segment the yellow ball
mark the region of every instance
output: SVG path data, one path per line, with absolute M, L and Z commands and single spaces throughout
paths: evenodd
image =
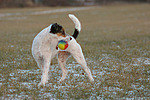
M 68 42 L 64 40 L 60 40 L 58 43 L 58 45 L 59 49 L 64 50 L 68 47 Z

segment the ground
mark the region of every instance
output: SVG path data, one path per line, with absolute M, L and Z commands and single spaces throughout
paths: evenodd
M 150 4 L 122 4 L 120 5 L 113 5 L 90 7 L 85 8 L 79 7 L 80 8 L 70 7 L 55 7 L 51 8 L 47 7 L 33 8 L 24 8 L 20 9 L 18 8 L 0 9 L 0 99 L 61 99 L 99 99 L 131 99 L 146 100 L 150 99 L 150 55 Z M 96 82 L 92 83 L 91 84 L 86 75 L 79 64 L 71 57 L 68 61 L 66 67 L 69 73 L 65 81 L 59 84 L 58 81 L 61 77 L 61 70 L 57 62 L 57 58 L 53 59 L 49 74 L 49 81 L 46 87 L 42 87 L 38 88 L 38 84 L 40 81 L 41 75 L 40 70 L 37 65 L 32 56 L 31 51 L 31 47 L 33 39 L 36 35 L 40 31 L 51 24 L 56 22 L 63 25 L 68 34 L 72 34 L 74 29 L 74 25 L 66 14 L 70 13 L 74 14 L 80 19 L 82 26 L 82 30 L 77 40 L 81 45 L 88 65 L 91 70 L 93 76 Z M 66 10 L 71 9 L 73 10 Z

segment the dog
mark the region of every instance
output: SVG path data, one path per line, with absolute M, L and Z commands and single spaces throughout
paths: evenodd
M 62 76 L 60 80 L 58 81 L 60 82 L 64 81 L 66 77 L 67 73 L 67 69 L 65 68 L 66 62 L 69 56 L 72 55 L 78 63 L 82 66 L 84 70 L 87 74 L 91 82 L 95 81 L 94 80 L 91 73 L 90 69 L 87 66 L 87 64 L 85 60 L 84 56 L 82 52 L 81 46 L 77 43 L 76 39 L 79 34 L 81 30 L 81 24 L 77 17 L 76 18 L 73 14 L 69 14 L 70 19 L 74 22 L 75 26 L 75 30 L 73 35 L 71 36 L 67 34 L 62 26 L 56 23 L 52 24 L 46 28 L 44 29 L 39 33 L 37 35 L 34 39 L 32 45 L 32 54 L 34 58 L 37 63 L 38 67 L 41 68 L 42 75 L 41 78 L 41 82 L 37 85 L 41 86 L 41 85 L 45 86 L 45 85 L 48 81 L 48 75 L 50 64 L 52 59 L 57 55 L 59 65 L 61 68 L 62 72 Z M 64 50 L 59 49 L 57 45 L 60 40 L 64 40 L 67 41 L 69 46 Z

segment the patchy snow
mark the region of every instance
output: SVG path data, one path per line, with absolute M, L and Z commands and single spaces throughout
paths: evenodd
M 2 83 L 0 83 L 0 88 L 2 85 Z
M 142 64 L 146 65 L 150 65 L 150 58 L 141 57 L 139 58 L 132 58 L 133 64 L 131 65 L 135 66 L 138 66 Z
M 7 18 L 7 20 L 20 20 L 27 19 L 27 17 L 11 17 Z
M 8 90 L 10 94 L 7 94 L 7 97 L 14 99 L 14 98 L 19 99 L 26 99 L 24 98 L 32 99 L 29 94 L 27 96 L 26 90 L 33 91 L 38 91 L 38 98 L 49 98 L 58 97 L 55 95 L 58 95 L 62 91 L 64 92 L 63 97 L 65 97 L 65 92 L 67 96 L 67 93 L 71 90 L 68 90 L 74 88 L 83 87 L 84 89 L 83 85 L 88 85 L 84 87 L 87 87 L 91 85 L 89 82 L 85 83 L 87 77 L 82 68 L 79 64 L 74 61 L 70 64 L 67 64 L 66 67 L 68 70 L 68 74 L 66 78 L 67 82 L 59 83 L 57 82 L 61 77 L 62 72 L 58 64 L 52 65 L 50 68 L 50 74 L 49 72 L 50 79 L 47 85 L 45 86 L 50 89 L 48 90 L 44 88 L 37 89 L 37 85 L 40 81 L 41 75 L 41 70 L 39 69 L 33 70 L 35 69 L 29 70 L 17 69 L 17 71 L 9 74 L 10 77 L 8 83 Z M 89 98 L 93 99 L 97 98 L 97 99 L 105 97 L 104 95 L 110 94 L 107 96 L 113 98 L 115 99 L 120 91 L 122 94 L 125 90 L 121 87 L 120 81 L 116 80 L 113 86 L 108 87 L 104 84 L 107 80 L 108 83 L 110 82 L 107 79 L 107 76 L 113 74 L 114 76 L 118 76 L 120 74 L 116 73 L 112 73 L 119 69 L 117 69 L 119 65 L 118 64 L 115 60 L 116 60 L 113 56 L 105 54 L 104 53 L 99 61 L 106 66 L 101 66 L 101 64 L 91 59 L 87 58 L 86 60 L 89 66 L 91 63 L 93 68 L 90 68 L 94 79 L 96 79 L 94 85 L 90 87 L 91 95 Z M 122 71 L 127 70 L 125 71 L 130 71 L 132 66 L 135 66 L 134 64 L 138 64 L 136 66 L 139 66 L 143 64 L 148 66 L 150 58 L 132 58 L 132 59 L 131 63 L 122 63 L 121 66 L 124 67 Z M 129 91 L 127 91 L 126 96 L 131 98 L 128 98 L 132 100 L 132 97 L 136 94 L 134 90 L 143 90 L 148 91 L 148 88 L 141 84 L 134 83 L 130 85 L 133 90 Z M 16 86 L 18 88 L 24 89 L 24 91 L 20 93 L 16 94 L 12 94 L 17 92 Z M 148 82 L 150 78 L 146 79 L 140 78 L 135 81 L 143 81 Z M 0 88 L 3 84 L 3 78 L 0 78 Z M 98 90 L 97 90 L 100 86 L 102 90 Z M 78 83 L 77 84 L 73 83 L 73 82 L 77 81 Z M 123 76 L 122 74 L 122 78 L 126 78 Z M 57 94 L 56 94 L 52 92 L 57 92 Z M 2 77 L 1 73 L 0 77 Z M 101 92 L 99 93 L 97 91 Z
M 145 65 L 150 65 L 150 58 L 147 58 L 144 62 Z
M 75 8 L 70 8 L 56 9 L 52 10 L 40 11 L 28 12 L 24 12 L 10 13 L 2 13 L 1 12 L 0 17 L 15 16 L 14 15 L 16 16 L 23 15 L 35 15 L 48 14 L 54 13 L 61 12 L 76 11 L 81 10 L 86 10 L 94 8 L 95 7 L 73 7 Z M 14 17 L 10 18 L 10 20 L 15 19 L 26 19 L 26 17 Z
M 65 12 L 72 11 L 85 10 L 91 9 L 93 7 L 78 7 L 74 8 L 69 8 L 57 9 L 53 10 L 41 11 L 29 13 L 32 15 L 34 15 L 47 14 L 60 12 Z

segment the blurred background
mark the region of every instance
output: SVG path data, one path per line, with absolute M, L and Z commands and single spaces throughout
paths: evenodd
M 150 100 L 150 28 L 150 0 L 0 0 L 0 100 L 49 100 L 54 99 L 61 100 L 72 99 L 78 100 L 80 99 L 89 100 Z M 91 84 L 88 79 L 87 75 L 79 64 L 71 57 L 67 62 L 66 67 L 68 70 L 68 74 L 65 81 L 61 83 L 57 81 L 61 78 L 62 72 L 55 57 L 52 61 L 49 73 L 49 80 L 46 87 L 40 88 L 37 87 L 41 79 L 41 72 L 32 56 L 31 48 L 34 37 L 43 29 L 51 24 L 56 22 L 63 26 L 65 30 L 68 34 L 72 35 L 74 31 L 74 25 L 69 18 L 67 14 L 73 14 L 78 17 L 82 25 L 82 30 L 77 40 L 83 49 L 83 53 L 85 57 L 87 64 L 90 69 L 95 80 L 95 82 Z
M 29 7 L 44 6 L 80 6 L 99 5 L 109 4 L 116 3 L 148 3 L 146 2 L 150 3 L 150 0 L 0 0 L 0 5 L 1 9 L 3 7 Z

